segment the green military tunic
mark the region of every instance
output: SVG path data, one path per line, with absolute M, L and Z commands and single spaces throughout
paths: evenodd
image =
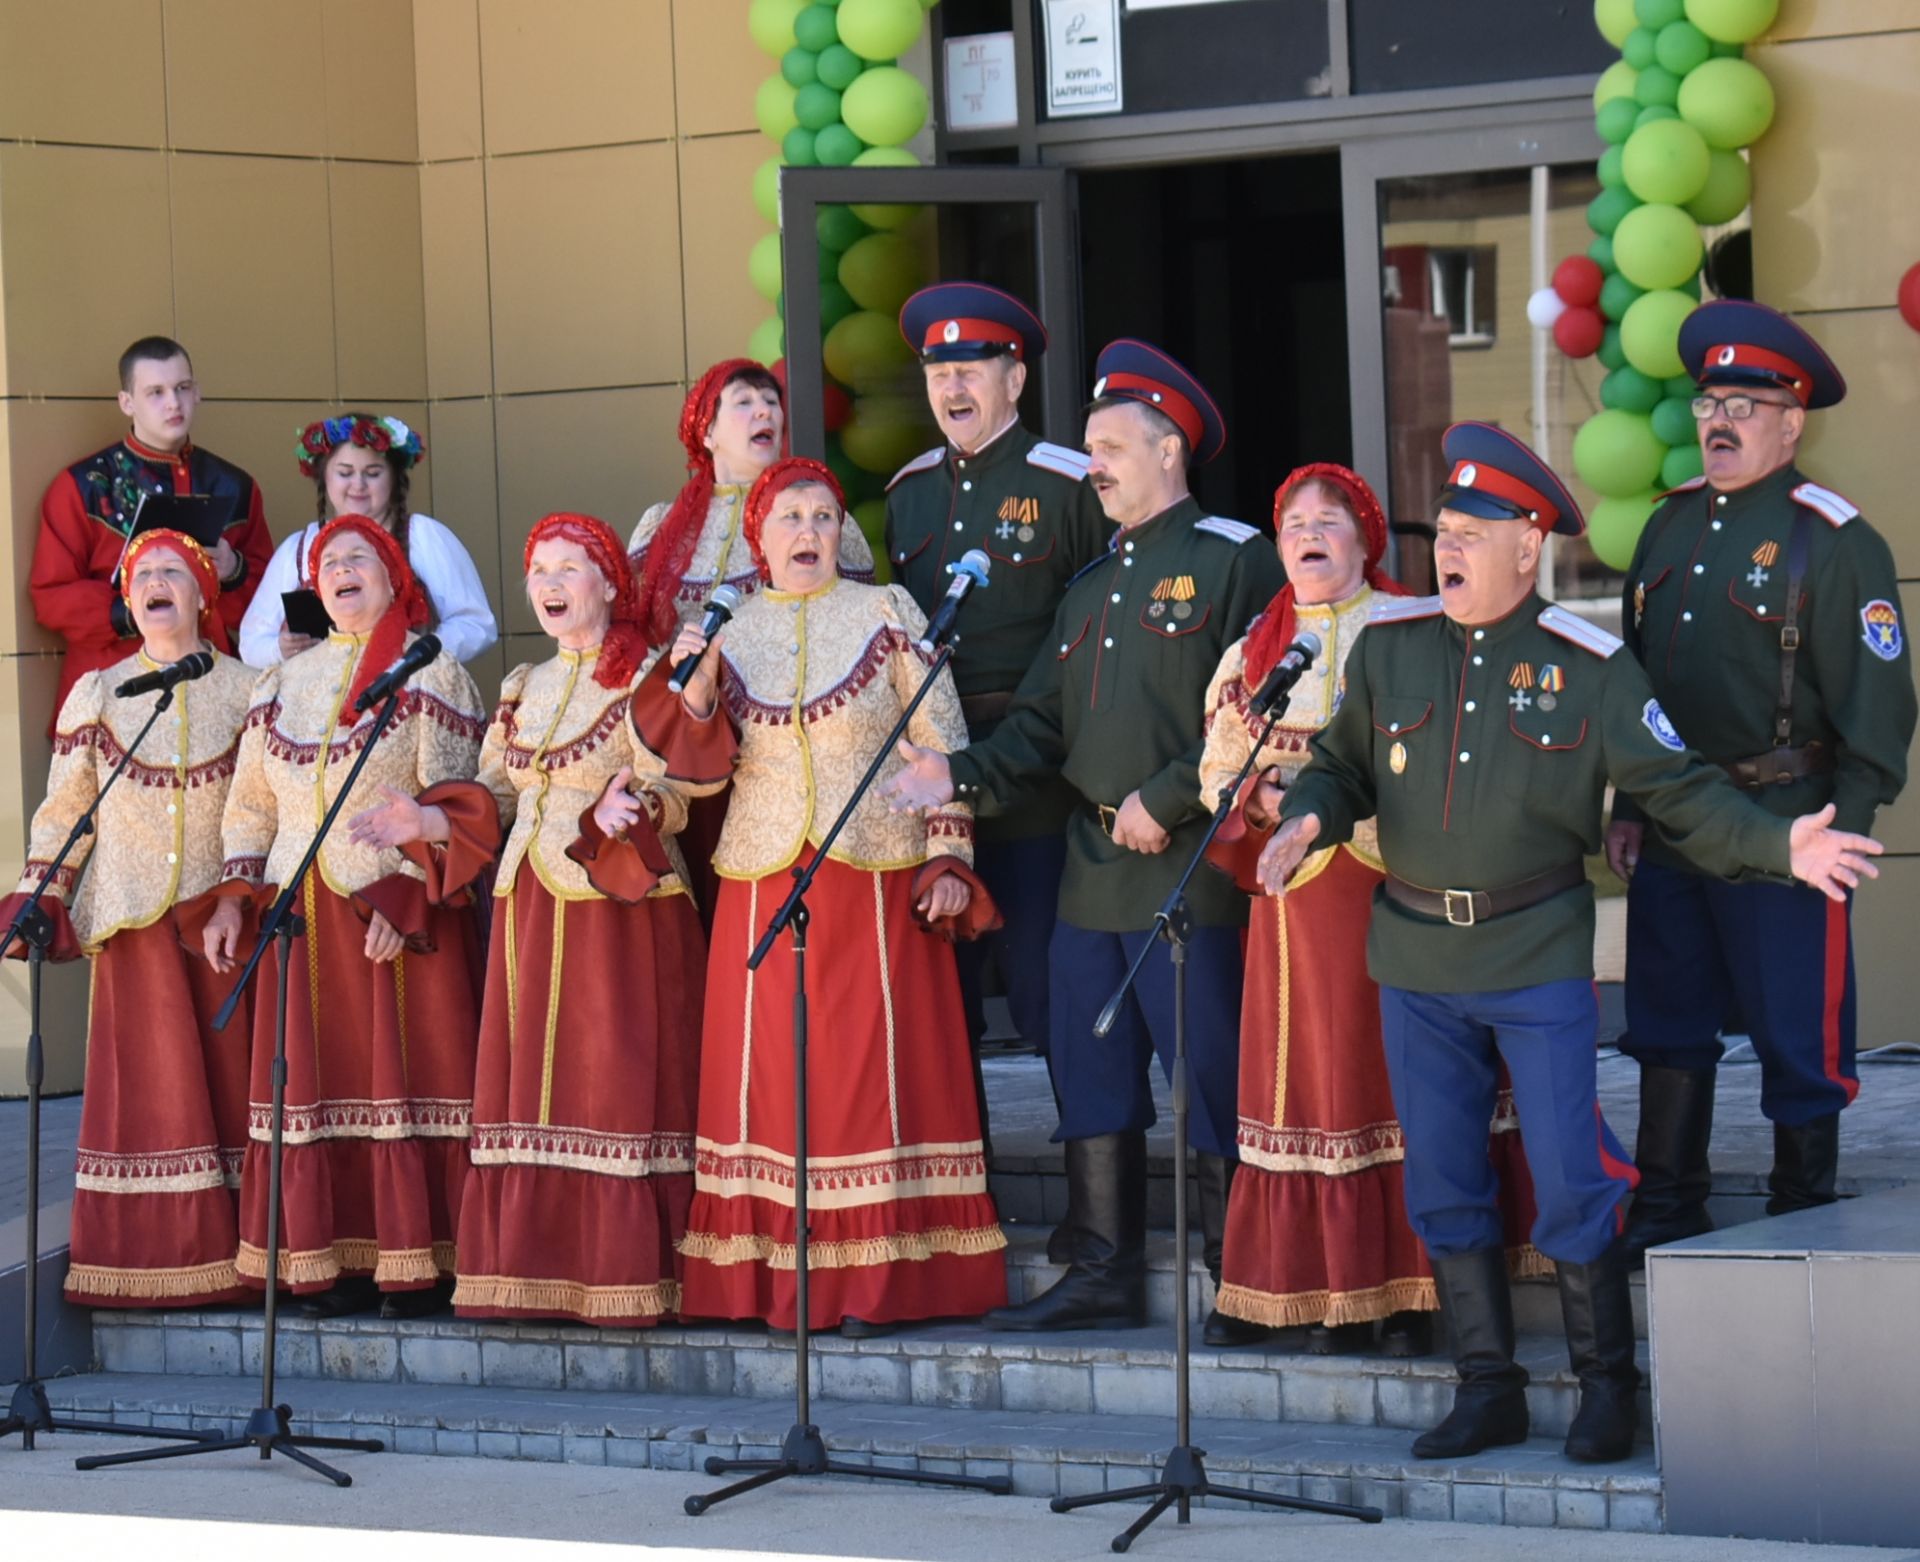
M 1283 820 L 1315 813 L 1323 825 L 1315 849 L 1348 840 L 1357 821 L 1377 815 L 1380 851 L 1390 874 L 1427 889 L 1497 889 L 1566 867 L 1599 848 L 1606 783 L 1633 790 L 1674 841 L 1704 870 L 1731 878 L 1747 871 L 1787 875 L 1790 824 L 1757 808 L 1719 771 L 1685 748 L 1621 640 L 1532 594 L 1504 620 L 1471 628 L 1445 618 L 1438 598 L 1382 598 L 1347 660 L 1345 691 L 1333 719 L 1312 741 L 1312 759 L 1284 794 Z M 1422 992 L 1496 991 L 1593 976 L 1593 891 L 1583 882 L 1529 907 L 1465 927 L 1422 916 L 1376 894 L 1368 947 L 1370 974 L 1381 984 Z
M 952 756 L 952 772 L 959 800 L 1003 807 L 1039 780 L 1059 772 L 1079 796 L 1069 823 L 1059 914 L 1068 923 L 1092 931 L 1133 931 L 1148 927 L 1198 843 L 1207 816 L 1199 805 L 1198 767 L 1203 748 L 1205 694 L 1220 658 L 1284 582 L 1276 551 L 1262 533 L 1241 523 L 1209 517 L 1190 496 L 1114 539 L 1111 552 L 1074 578 L 1052 617 L 1049 643 L 1022 683 L 1012 709 L 993 737 Z M 1149 856 L 1116 845 L 1093 805 L 1116 806 L 1137 789 L 1148 812 L 1173 837 L 1167 851 Z M 1196 924 L 1235 925 L 1245 922 L 1245 899 L 1222 874 L 1196 875 L 1189 894 Z
M 1774 747 L 1781 668 L 1781 639 L 1792 535 L 1802 515 L 1808 543 L 1791 705 L 1791 746 L 1819 743 L 1832 768 L 1749 792 L 1770 813 L 1790 818 L 1835 803 L 1837 828 L 1866 834 L 1879 806 L 1892 802 L 1904 783 L 1917 712 L 1914 683 L 1901 620 L 1895 563 L 1885 542 L 1850 503 L 1787 466 L 1745 489 L 1720 494 L 1700 478 L 1673 492 L 1648 521 L 1627 574 L 1623 623 L 1627 643 L 1679 733 L 1709 760 L 1719 765 L 1760 756 Z M 1675 866 L 1684 864 L 1656 832 L 1649 837 L 1647 853 Z M 1623 796 L 1616 801 L 1615 820 L 1641 820 L 1643 802 Z
M 983 549 L 992 561 L 988 587 L 970 595 L 958 624 L 952 667 L 964 704 L 973 705 L 977 696 L 1011 694 L 1034 663 L 1068 580 L 1101 554 L 1113 529 L 1086 478 L 1088 462 L 1084 453 L 1044 442 L 1016 423 L 969 456 L 942 444 L 904 467 L 889 484 L 885 543 L 895 577 L 930 618 L 952 583 L 947 567 L 971 548 Z M 1070 794 L 1060 787 L 1040 787 L 1011 813 L 980 823 L 981 838 L 989 841 L 1058 832 L 1071 805 Z M 974 709 L 968 716 L 970 735 L 977 742 L 992 733 L 1001 717 Z

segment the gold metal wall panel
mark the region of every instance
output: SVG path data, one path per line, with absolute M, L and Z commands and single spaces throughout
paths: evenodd
M 423 400 L 428 392 L 423 284 L 420 173 L 418 166 L 336 162 L 328 165 L 336 355 L 339 392 L 343 399 L 355 402 L 381 398 Z
M 750 43 L 745 6 L 706 0 L 673 0 L 672 11 L 675 98 L 679 115 L 678 132 L 683 138 L 755 130 L 754 95 L 767 74 L 765 58 Z
M 481 70 L 486 148 L 493 155 L 663 139 L 675 134 L 673 55 L 669 0 L 545 0 L 537 6 L 522 0 L 481 0 L 479 9 Z M 741 54 L 752 69 L 752 57 L 741 19 Z
M 483 151 L 478 14 L 477 0 L 413 0 L 414 58 L 418 124 L 418 154 L 424 162 L 477 156 Z
M 419 156 L 414 27 L 410 7 L 391 0 L 328 0 L 320 9 L 327 153 L 333 157 L 414 163 Z
M 682 141 L 679 145 L 682 203 L 686 216 L 681 235 L 685 267 L 685 312 L 688 374 L 696 377 L 709 363 L 745 352 L 748 335 L 773 309 L 752 287 L 747 270 L 748 252 L 768 228 L 753 204 L 750 181 L 753 171 L 772 150 L 771 143 L 757 133 Z
M 318 157 L 328 153 L 324 28 L 329 24 L 330 9 L 300 0 L 167 0 L 164 11 L 169 144 L 181 149 Z
M 161 0 L 11 0 L 0 8 L 0 138 L 159 148 L 166 139 L 165 91 L 161 69 Z
M 424 165 L 420 170 L 422 266 L 426 366 L 429 394 L 434 397 L 485 395 L 493 389 L 485 178 L 483 165 L 477 160 Z

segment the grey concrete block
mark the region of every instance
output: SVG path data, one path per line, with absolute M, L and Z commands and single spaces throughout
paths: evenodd
M 1276 1373 L 1224 1370 L 1192 1372 L 1190 1382 L 1192 1413 L 1197 1416 L 1268 1421 L 1277 1421 L 1280 1416 L 1280 1378 Z
M 475 1431 L 443 1428 L 435 1432 L 434 1451 L 439 1454 L 467 1457 L 476 1456 L 478 1435 Z
M 1402 1517 L 1404 1510 L 1406 1483 L 1396 1480 L 1355 1477 L 1352 1483 L 1352 1502 L 1357 1505 L 1376 1508 L 1387 1518 Z
M 394 1381 L 398 1376 L 399 1356 L 397 1339 L 393 1337 L 362 1336 L 345 1333 L 322 1332 L 318 1337 L 321 1373 L 326 1378 L 353 1381 Z
M 650 1467 L 655 1469 L 685 1471 L 690 1471 L 704 1467 L 702 1462 L 709 1452 L 705 1446 L 679 1439 L 661 1439 L 652 1442 L 651 1449 Z
M 1105 1465 L 1076 1461 L 1061 1461 L 1058 1466 L 1058 1495 L 1072 1496 L 1104 1491 L 1106 1486 L 1106 1469 Z
M 1001 1375 L 992 1362 L 967 1359 L 931 1358 L 910 1360 L 910 1394 L 912 1404 L 954 1409 L 989 1410 L 1001 1408 Z
M 481 1381 L 488 1387 L 558 1389 L 565 1383 L 563 1352 L 560 1345 L 527 1340 L 484 1339 L 481 1343 Z
M 1095 1408 L 1102 1414 L 1172 1416 L 1175 1406 L 1175 1385 L 1172 1371 L 1164 1368 L 1099 1364 L 1091 1368 Z
M 827 1398 L 871 1403 L 906 1404 L 911 1398 L 909 1365 L 906 1359 L 898 1356 L 828 1355 L 821 1359 L 822 1393 Z
M 647 1386 L 650 1392 L 664 1394 L 731 1395 L 733 1391 L 736 1352 L 725 1348 L 691 1348 L 669 1349 L 654 1347 L 647 1351 Z
M 1452 1518 L 1457 1522 L 1500 1525 L 1504 1522 L 1504 1505 L 1505 1489 L 1500 1486 L 1462 1482 L 1454 1485 Z
M 484 1458 L 514 1459 L 520 1456 L 520 1435 L 510 1431 L 492 1431 L 482 1430 L 476 1434 L 478 1456 Z
M 1349 1477 L 1326 1475 L 1303 1474 L 1300 1479 L 1300 1496 L 1317 1501 L 1348 1505 L 1352 1503 L 1352 1482 Z
M 275 1359 L 277 1377 L 311 1380 L 322 1377 L 319 1336 L 311 1331 L 281 1332 L 276 1340 Z M 241 1340 L 242 1375 L 252 1377 L 259 1376 L 265 1335 L 259 1328 L 242 1331 Z
M 406 1454 L 436 1454 L 436 1431 L 433 1427 L 401 1426 L 393 1429 L 391 1436 L 391 1446 L 395 1452 Z
M 1016 1495 L 1051 1498 L 1057 1493 L 1059 1465 L 1051 1462 L 1032 1460 L 1015 1460 L 1010 1465 L 1013 1491 Z
M 95 1336 L 97 1350 L 102 1369 L 107 1372 L 159 1374 L 165 1372 L 165 1331 L 152 1328 L 132 1328 L 116 1325 L 109 1328 L 96 1329 Z
M 1011 1461 L 988 1458 L 968 1458 L 964 1461 L 963 1472 L 968 1477 L 982 1479 L 1011 1478 Z
M 1055 1363 L 1027 1362 L 1008 1362 L 999 1372 L 1003 1408 L 1010 1411 L 1040 1411 L 1056 1413 L 1089 1413 L 1095 1408 L 1092 1374 L 1089 1368 Z
M 440 1385 L 470 1385 L 482 1382 L 482 1358 L 478 1340 L 424 1336 L 405 1336 L 399 1342 L 402 1379 L 414 1383 Z
M 1547 1528 L 1555 1526 L 1557 1514 L 1554 1491 L 1549 1487 L 1529 1486 L 1508 1486 L 1504 1501 L 1504 1522 L 1514 1526 Z
M 1555 1491 L 1555 1523 L 1557 1527 L 1573 1529 L 1600 1530 L 1608 1527 L 1607 1495 L 1601 1491 L 1560 1488 Z
M 1608 1524 L 1611 1529 L 1633 1533 L 1660 1533 L 1664 1528 L 1660 1499 L 1657 1495 L 1615 1492 L 1609 1495 Z
M 1380 1377 L 1375 1384 L 1377 1425 L 1422 1431 L 1437 1425 L 1451 1409 L 1455 1384 L 1449 1379 L 1409 1376 Z
M 230 1377 L 238 1375 L 240 1370 L 240 1338 L 237 1329 L 163 1329 L 165 1371 L 171 1374 Z
M 796 1359 L 790 1351 L 777 1349 L 745 1349 L 734 1352 L 733 1369 L 733 1394 L 743 1397 L 767 1399 L 792 1397 L 797 1380 Z M 820 1375 L 817 1370 L 811 1374 L 816 1386 Z
M 561 1462 L 563 1458 L 563 1439 L 560 1435 L 541 1433 L 526 1433 L 519 1438 L 519 1458 L 543 1462 Z
M 645 1388 L 647 1381 L 646 1351 L 639 1347 L 597 1343 L 568 1343 L 564 1348 L 565 1385 L 569 1390 L 599 1392 L 632 1392 Z
M 613 1437 L 605 1440 L 605 1462 L 608 1466 L 623 1468 L 648 1468 L 650 1461 L 650 1442 L 642 1438 L 623 1438 Z
M 1536 1381 L 1527 1388 L 1527 1395 L 1532 1435 L 1539 1437 L 1561 1438 L 1565 1435 L 1577 1410 L 1578 1396 L 1574 1388 L 1557 1384 L 1543 1384 Z
M 1370 1377 L 1352 1377 L 1334 1373 L 1290 1370 L 1282 1373 L 1282 1403 L 1285 1416 L 1290 1421 L 1329 1424 L 1370 1425 L 1376 1422 L 1374 1380 Z

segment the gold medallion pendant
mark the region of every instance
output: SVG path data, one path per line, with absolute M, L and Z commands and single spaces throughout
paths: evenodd
M 1404 743 L 1396 741 L 1391 747 L 1389 753 L 1390 768 L 1395 775 L 1400 775 L 1405 772 L 1408 760 L 1407 750 Z

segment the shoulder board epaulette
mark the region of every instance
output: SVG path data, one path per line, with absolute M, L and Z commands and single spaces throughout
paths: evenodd
M 1435 617 L 1443 611 L 1440 596 L 1402 596 L 1376 592 L 1369 603 L 1368 624 L 1404 622 Z
M 1836 529 L 1860 515 L 1859 509 L 1843 496 L 1832 490 L 1811 482 L 1804 482 L 1791 490 L 1791 496 L 1802 505 L 1819 513 Z
M 946 456 L 946 445 L 941 445 L 924 452 L 907 463 L 894 474 L 887 484 L 887 492 L 908 476 L 917 472 L 928 470 L 941 463 Z
M 1536 619 L 1541 627 L 1602 659 L 1609 658 L 1624 647 L 1623 640 L 1586 619 L 1554 603 L 1544 608 Z
M 1193 529 L 1222 537 L 1236 545 L 1241 545 L 1261 534 L 1256 527 L 1224 517 L 1209 516 L 1195 523 Z
M 1027 463 L 1076 481 L 1086 478 L 1090 465 L 1090 458 L 1083 452 L 1045 441 L 1037 442 L 1026 454 Z
M 1698 490 L 1706 486 L 1706 478 L 1702 476 L 1696 476 L 1659 494 L 1656 500 L 1664 500 L 1676 495 Z

